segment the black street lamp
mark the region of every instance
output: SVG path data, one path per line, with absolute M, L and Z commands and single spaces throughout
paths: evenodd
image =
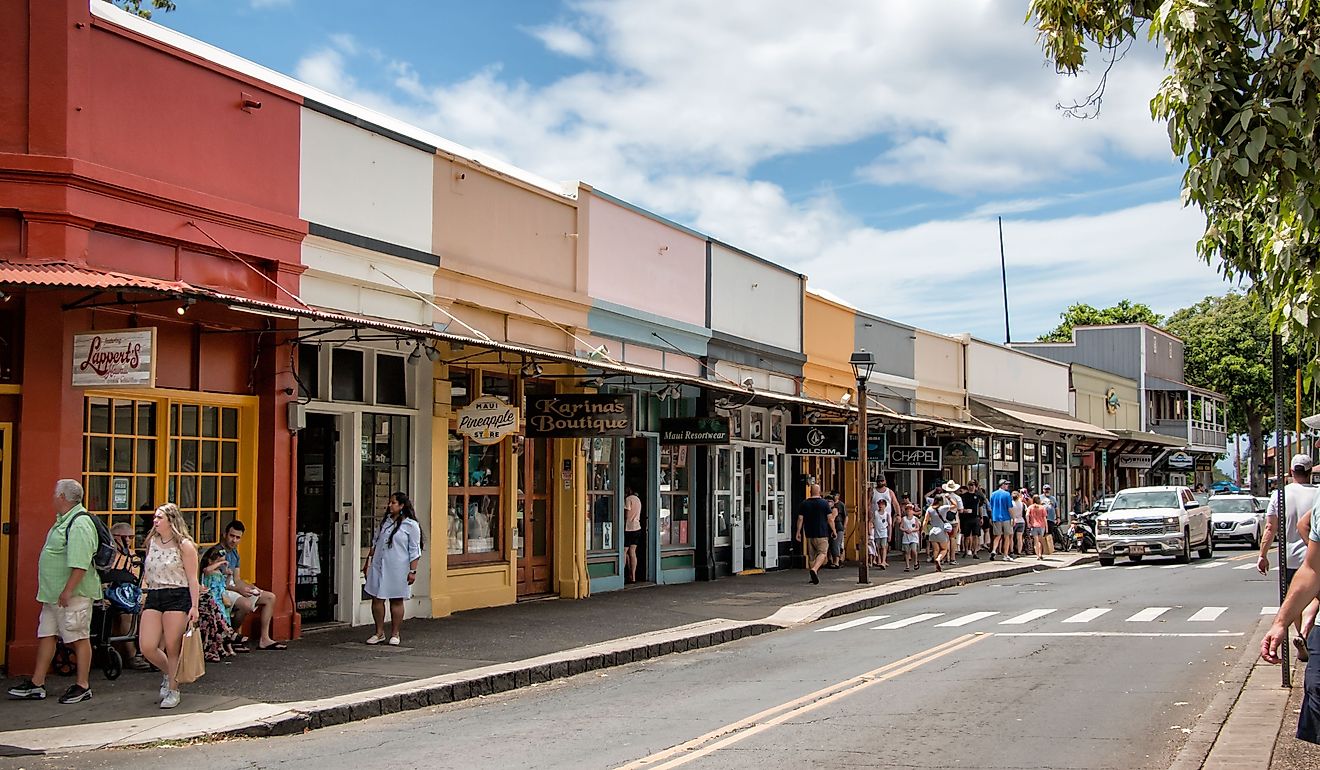
M 866 524 L 869 515 L 868 464 L 867 452 L 869 435 L 867 411 L 868 402 L 867 391 L 867 384 L 876 364 L 874 355 L 863 348 L 852 353 L 850 357 L 850 365 L 857 383 L 859 421 L 858 426 L 858 481 L 860 493 L 857 497 L 854 506 L 855 515 L 858 522 L 857 530 L 858 575 L 860 584 L 869 584 L 867 546 L 865 542 Z

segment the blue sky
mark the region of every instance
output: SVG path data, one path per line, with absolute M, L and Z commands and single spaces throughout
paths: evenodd
M 1025 1 L 943 0 L 939 3 L 759 0 L 525 0 L 478 3 L 443 0 L 365 4 L 330 0 L 178 0 L 179 9 L 154 20 L 553 179 L 577 179 L 809 275 L 811 286 L 872 312 L 945 333 L 965 332 L 999 342 L 1003 335 L 996 216 L 1003 216 L 1014 339 L 1030 339 L 1052 327 L 1063 308 L 1076 301 L 1106 306 L 1126 297 L 1167 313 L 1228 288 L 1194 253 L 1204 218 L 1178 204 L 1181 168 L 1170 153 L 1164 128 L 1150 121 L 1148 103 L 1163 73 L 1156 48 L 1134 48 L 1111 76 L 1102 112 L 1094 121 L 1065 118 L 1055 106 L 1084 97 L 1095 85 L 1094 75 L 1067 79 L 1045 66 L 1032 30 L 1024 25 Z

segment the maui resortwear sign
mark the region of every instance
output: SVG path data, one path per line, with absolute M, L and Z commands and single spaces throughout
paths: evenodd
M 661 418 L 659 443 L 664 444 L 722 445 L 731 443 L 730 422 L 727 417 L 697 417 L 693 418 Z
M 154 387 L 156 374 L 155 355 L 156 328 L 145 328 L 99 331 L 73 335 L 72 383 L 73 387 L 126 386 Z
M 634 394 L 559 394 L 530 397 L 527 404 L 526 433 L 527 438 L 566 438 L 631 437 L 635 430 Z
M 847 427 L 843 425 L 819 425 L 804 424 L 786 426 L 786 435 L 785 452 L 789 455 L 829 457 L 845 457 L 847 450 Z

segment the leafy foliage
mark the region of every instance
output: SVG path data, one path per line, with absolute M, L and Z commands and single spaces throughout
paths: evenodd
M 1077 326 L 1126 324 L 1133 323 L 1144 323 L 1160 327 L 1162 318 L 1144 303 L 1134 303 L 1125 299 L 1110 307 L 1099 309 L 1084 303 L 1073 304 L 1060 314 L 1061 323 L 1049 332 L 1039 337 L 1039 341 L 1048 342 L 1066 342 L 1072 340 L 1072 329 Z
M 105 0 L 127 11 L 148 19 L 152 17 L 153 11 L 158 10 L 168 12 L 176 9 L 176 3 L 171 0 Z
M 1266 302 L 1269 325 L 1287 336 L 1315 338 L 1320 329 L 1320 278 L 1315 271 L 1320 244 L 1320 148 L 1316 148 L 1320 116 L 1320 24 L 1310 0 L 1032 0 L 1027 20 L 1035 24 L 1045 53 L 1061 72 L 1080 73 L 1091 54 L 1117 51 L 1143 34 L 1164 44 L 1167 75 L 1151 102 L 1151 117 L 1167 122 L 1171 148 L 1188 166 L 1183 178 L 1183 202 L 1203 209 L 1208 222 L 1197 252 L 1230 280 L 1247 280 Z M 1319 367 L 1314 359 L 1310 364 L 1312 375 Z

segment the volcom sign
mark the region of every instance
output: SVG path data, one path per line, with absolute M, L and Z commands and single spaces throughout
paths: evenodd
M 844 457 L 847 452 L 847 427 L 843 425 L 817 425 L 804 424 L 786 426 L 786 455 L 829 457 Z
M 491 445 L 498 443 L 505 437 L 516 432 L 518 423 L 518 409 L 493 396 L 483 396 L 473 401 L 458 412 L 456 432 L 469 438 L 478 444 Z

